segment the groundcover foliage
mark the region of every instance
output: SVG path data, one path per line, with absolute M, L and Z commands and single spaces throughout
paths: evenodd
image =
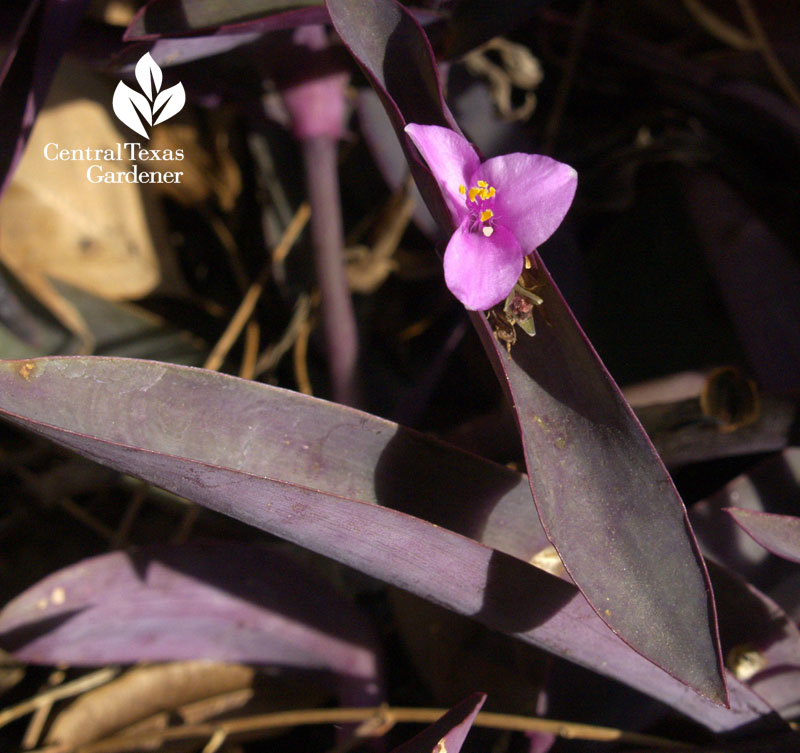
M 782 10 L 748 0 L 724 12 L 689 0 L 675 7 L 583 2 L 409 3 L 381 0 L 305 2 L 152 0 L 118 9 L 71 0 L 40 0 L 3 9 L 7 40 L 0 90 L 5 120 L 0 148 L 5 195 L 0 201 L 0 414 L 3 418 L 4 565 L 0 680 L 9 700 L 0 722 L 7 744 L 62 752 L 187 745 L 206 751 L 376 748 L 416 752 L 621 749 L 796 750 L 792 721 L 800 708 L 800 636 L 796 624 L 800 460 L 795 449 L 799 364 L 800 274 L 790 182 L 800 160 L 800 97 L 792 75 L 798 43 Z M 102 160 L 123 177 L 102 186 L 82 174 Z M 125 292 L 115 277 L 140 276 L 139 294 Z M 397 722 L 433 723 L 418 734 Z

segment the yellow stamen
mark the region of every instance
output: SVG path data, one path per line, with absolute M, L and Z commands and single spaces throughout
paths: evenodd
M 493 211 L 489 209 L 481 211 L 480 217 L 480 221 L 485 222 L 493 217 Z
M 487 182 L 483 180 L 478 180 L 476 186 L 471 187 L 468 192 L 465 186 L 459 186 L 459 192 L 463 195 L 468 195 L 469 201 L 475 203 L 478 198 L 485 201 L 494 197 L 496 193 L 495 187 L 489 186 Z

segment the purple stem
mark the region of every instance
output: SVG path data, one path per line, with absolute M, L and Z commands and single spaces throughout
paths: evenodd
M 302 143 L 307 189 L 311 211 L 311 233 L 317 279 L 321 293 L 322 322 L 326 345 L 333 397 L 337 402 L 353 406 L 358 404 L 359 391 L 357 377 L 358 337 L 355 316 L 345 267 L 344 244 L 338 176 L 338 148 L 336 139 L 325 134 L 305 138 Z

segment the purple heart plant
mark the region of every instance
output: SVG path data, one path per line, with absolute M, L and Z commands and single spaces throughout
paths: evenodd
M 189 121 L 201 101 L 237 106 L 230 158 L 246 177 L 237 211 L 223 217 L 212 200 L 167 213 L 199 269 L 194 218 L 214 218 L 243 284 L 213 307 L 213 273 L 186 283 L 209 317 L 233 315 L 220 343 L 247 324 L 239 377 L 181 364 L 156 324 L 140 339 L 140 324 L 78 296 L 75 303 L 110 339 L 103 356 L 65 356 L 61 330 L 36 351 L 15 339 L 0 275 L 0 414 L 3 420 L 113 469 L 116 488 L 94 487 L 81 459 L 54 453 L 21 434 L 1 435 L 3 565 L 41 545 L 40 568 L 4 567 L 3 586 L 13 598 L 0 608 L 0 649 L 21 663 L 90 666 L 198 659 L 251 664 L 350 706 L 376 706 L 385 698 L 412 696 L 388 686 L 396 667 L 421 698 L 460 704 L 398 750 L 404 753 L 458 753 L 472 723 L 531 733 L 527 740 L 490 739 L 476 729 L 474 747 L 545 752 L 558 735 L 588 734 L 588 725 L 511 716 L 598 717 L 619 729 L 590 730 L 616 751 L 627 739 L 621 728 L 671 730 L 662 747 L 681 749 L 684 734 L 704 750 L 798 751 L 797 733 L 787 724 L 800 710 L 800 636 L 796 588 L 772 555 L 800 561 L 800 524 L 795 513 L 800 451 L 787 449 L 777 464 L 743 477 L 688 512 L 665 464 L 759 451 L 785 446 L 797 421 L 795 405 L 764 401 L 782 420 L 727 429 L 702 412 L 702 395 L 664 398 L 663 384 L 647 407 L 680 425 L 647 432 L 620 390 L 559 291 L 569 234 L 556 232 L 576 197 L 577 170 L 536 150 L 541 149 L 581 166 L 583 210 L 599 192 L 594 147 L 557 149 L 558 97 L 549 124 L 492 140 L 470 123 L 474 144 L 461 133 L 457 75 L 451 76 L 448 103 L 441 90 L 441 58 L 466 52 L 523 21 L 532 40 L 545 35 L 600 61 L 603 74 L 615 59 L 671 78 L 663 96 L 687 86 L 702 113 L 728 113 L 743 101 L 776 117 L 735 144 L 785 137 L 780 155 L 800 166 L 795 114 L 753 88 L 716 85 L 722 79 L 669 56 L 698 42 L 653 49 L 621 34 L 585 33 L 589 15 L 572 18 L 542 3 L 496 0 L 490 15 L 477 0 L 454 0 L 423 11 L 389 0 L 191 2 L 150 0 L 132 18 L 114 76 L 128 72 L 145 51 L 186 85 Z M 0 12 L 12 34 L 0 81 L 11 124 L 0 137 L 0 180 L 10 178 L 70 32 L 85 51 L 97 27 L 120 48 L 122 29 L 81 21 L 85 0 L 43 0 Z M 755 223 L 758 244 L 719 206 L 706 225 L 717 276 L 730 284 L 736 323 L 784 312 L 740 296 L 758 247 L 759 292 L 786 260 L 780 240 Z M 162 488 L 157 504 L 185 511 L 185 499 L 215 512 L 201 521 L 221 542 L 158 543 L 122 551 L 151 487 Z M 432 709 L 321 708 L 289 711 L 282 728 L 313 719 L 348 724 L 436 719 Z M 52 510 L 91 522 L 92 547 L 78 563 L 52 561 L 45 543 L 62 534 Z M 434 405 L 455 421 L 435 437 L 351 407 L 368 403 L 395 417 L 420 394 L 419 417 Z M 307 253 L 272 243 L 302 214 L 308 196 L 312 223 Z M 206 748 L 254 721 L 243 717 L 152 734 L 213 734 Z M 349 116 L 350 102 L 365 79 L 385 128 Z M 430 216 L 424 235 L 405 228 L 415 211 L 406 183 L 410 173 Z M 270 92 L 282 100 L 291 136 L 269 122 L 263 98 Z M 717 183 L 683 176 L 704 212 Z M 113 507 L 133 477 L 147 481 L 118 516 Z M 366 175 L 376 148 L 400 170 Z M 515 338 L 516 325 L 531 334 L 533 304 L 543 311 L 537 337 Z M 273 255 L 249 289 L 246 262 Z M 0 726 L 39 705 L 15 699 Z M 593 81 L 591 65 L 579 84 L 562 74 L 576 96 Z M 785 368 L 774 383 L 794 385 L 800 369 Z M 664 127 L 636 140 L 636 158 Z M 195 506 L 172 539 L 190 535 Z M 735 236 L 750 260 L 723 250 Z M 484 692 L 503 714 L 481 713 Z M 484 114 L 490 136 L 509 134 Z M 505 397 L 502 412 L 473 415 Z M 744 328 L 763 353 L 769 339 Z M 142 739 L 116 740 L 115 747 L 142 747 Z M 314 337 L 318 289 L 322 338 Z M 444 282 L 433 249 L 442 241 Z M 640 129 L 638 110 L 621 139 Z M 674 100 L 666 108 L 669 124 L 678 124 Z M 25 738 L 45 727 L 38 713 Z M 210 345 L 218 318 L 202 333 Z M 788 364 L 800 349 L 781 348 Z M 797 269 L 785 284 L 796 293 Z M 292 367 L 277 365 L 293 349 Z M 586 124 L 572 123 L 570 142 Z M 734 520 L 764 548 L 742 536 Z

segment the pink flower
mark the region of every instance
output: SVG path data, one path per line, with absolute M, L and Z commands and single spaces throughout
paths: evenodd
M 444 272 L 447 286 L 469 310 L 486 310 L 504 300 L 514 287 L 523 269 L 524 257 L 551 236 L 561 223 L 572 202 L 577 185 L 577 173 L 572 167 L 541 155 L 516 153 L 495 157 L 482 162 L 471 144 L 459 134 L 444 127 L 409 124 L 405 128 L 438 182 L 457 228 L 447 246 L 444 257 Z

